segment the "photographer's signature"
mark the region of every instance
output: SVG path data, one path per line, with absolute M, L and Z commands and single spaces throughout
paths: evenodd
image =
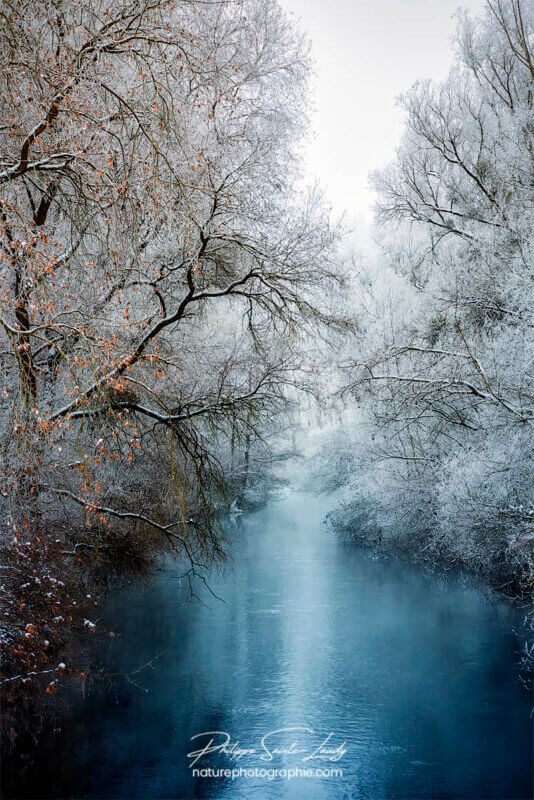
M 318 761 L 325 762 L 338 762 L 347 752 L 346 741 L 336 745 L 334 731 L 319 737 L 312 728 L 305 727 L 286 727 L 267 732 L 256 747 L 246 747 L 237 739 L 233 740 L 231 734 L 225 731 L 209 731 L 196 734 L 191 739 L 196 741 L 199 746 L 187 754 L 191 767 L 195 766 L 199 761 L 209 755 L 216 753 L 227 756 L 230 761 L 234 762 L 246 757 L 257 756 L 264 762 L 271 762 L 277 756 L 294 756 L 302 762 Z

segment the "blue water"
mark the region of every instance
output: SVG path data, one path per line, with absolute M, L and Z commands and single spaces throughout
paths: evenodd
M 185 590 L 175 565 L 161 572 L 154 582 L 117 593 L 108 601 L 107 623 L 121 634 L 112 641 L 112 671 L 131 672 L 157 656 L 154 663 L 96 696 L 78 697 L 56 736 L 43 740 L 38 756 L 10 791 L 18 797 L 107 798 L 209 798 L 220 800 L 287 798 L 320 799 L 379 798 L 530 798 L 532 794 L 532 698 L 519 680 L 516 629 L 522 614 L 461 575 L 432 576 L 411 565 L 393 560 L 376 560 L 358 548 L 338 543 L 322 524 L 329 500 L 293 493 L 262 510 L 242 516 L 229 525 L 231 560 L 223 571 L 211 577 L 210 584 L 223 603 L 202 592 L 206 605 L 181 603 Z M 201 754 L 195 769 L 294 770 L 342 770 L 342 774 L 288 777 L 271 772 L 262 777 L 194 777 L 188 753 L 225 740 L 248 752 L 236 759 L 236 751 Z M 331 733 L 325 749 L 333 752 L 315 752 Z

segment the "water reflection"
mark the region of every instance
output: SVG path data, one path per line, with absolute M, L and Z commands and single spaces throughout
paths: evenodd
M 140 679 L 147 692 L 128 684 L 112 690 L 109 696 L 78 704 L 61 740 L 44 742 L 38 759 L 14 790 L 18 797 L 163 798 L 258 798 L 335 798 L 526 798 L 531 796 L 532 740 L 529 696 L 517 679 L 515 626 L 519 614 L 457 575 L 437 580 L 406 564 L 374 560 L 357 549 L 337 544 L 321 524 L 329 505 L 326 500 L 292 494 L 283 501 L 241 518 L 234 524 L 232 560 L 223 573 L 212 578 L 212 586 L 224 603 L 205 597 L 208 607 L 179 604 L 184 588 L 170 568 L 151 587 L 138 587 L 115 597 L 108 612 L 113 626 L 125 634 L 114 643 L 115 668 L 128 671 L 161 654 Z M 315 731 L 283 734 L 286 746 L 297 739 L 308 752 L 332 731 L 334 747 L 346 741 L 347 753 L 336 763 L 308 761 L 306 767 L 336 766 L 343 770 L 343 778 L 209 779 L 193 776 L 187 756 L 197 745 L 190 738 L 203 731 L 225 731 L 244 748 L 256 747 L 260 752 L 234 761 L 220 752 L 204 756 L 196 767 L 302 767 L 300 754 L 275 755 L 272 762 L 260 761 L 262 737 L 272 730 L 302 726 Z

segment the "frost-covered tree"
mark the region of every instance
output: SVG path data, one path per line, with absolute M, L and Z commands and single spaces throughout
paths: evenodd
M 381 265 L 367 294 L 366 328 L 351 359 L 347 386 L 360 400 L 366 437 L 357 434 L 357 463 L 366 465 L 368 480 L 360 485 L 377 503 L 376 524 L 383 529 L 406 537 L 411 548 L 445 554 L 508 580 L 515 578 L 531 585 L 534 574 L 533 352 L 534 204 L 534 5 L 523 0 L 488 0 L 481 18 L 460 15 L 456 43 L 456 62 L 442 84 L 418 83 L 401 99 L 406 113 L 406 130 L 394 163 L 374 176 L 378 197 L 377 224 L 391 229 L 381 254 Z
M 212 510 L 225 478 L 224 447 L 262 433 L 284 407 L 301 361 L 303 331 L 333 320 L 328 299 L 340 279 L 332 259 L 336 237 L 318 191 L 301 189 L 296 148 L 305 126 L 306 78 L 309 68 L 306 41 L 271 0 L 4 0 L 0 10 L 0 281 L 3 388 L 1 418 L 3 543 L 15 565 L 13 583 L 5 585 L 8 670 L 15 654 L 27 673 L 39 666 L 45 640 L 52 643 L 79 606 L 79 597 L 57 588 L 88 555 L 107 563 L 160 537 L 189 558 L 191 572 L 220 550 Z

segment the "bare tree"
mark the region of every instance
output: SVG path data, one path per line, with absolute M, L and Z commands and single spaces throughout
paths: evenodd
M 9 520 L 4 536 L 14 562 L 31 564 L 39 580 L 62 564 L 83 562 L 90 553 L 108 561 L 157 537 L 187 557 L 193 573 L 221 550 L 213 513 L 225 479 L 219 451 L 221 438 L 258 436 L 283 408 L 302 361 L 302 332 L 335 322 L 333 295 L 341 280 L 333 255 L 337 236 L 318 190 L 298 191 L 299 171 L 294 148 L 304 128 L 308 44 L 275 3 L 264 0 L 4 0 L 1 10 L 0 241 L 2 360 L 5 375 L 2 412 L 3 500 Z M 20 587 L 27 572 L 22 568 L 16 589 L 10 590 L 8 651 L 19 650 L 33 671 L 42 651 L 34 638 L 48 636 L 55 602 L 46 602 L 33 581 L 35 601 L 20 615 Z M 39 620 L 25 620 L 31 609 L 38 609 Z M 68 530 L 56 540 L 59 520 Z
M 357 344 L 359 354 L 348 359 L 346 390 L 357 396 L 372 437 L 361 436 L 357 446 L 383 526 L 411 535 L 413 548 L 453 556 L 498 577 L 503 572 L 528 588 L 533 570 L 532 426 L 534 419 L 534 396 L 532 362 L 533 195 L 532 46 L 534 23 L 533 4 L 517 0 L 489 0 L 480 19 L 461 14 L 456 42 L 457 57 L 448 79 L 441 84 L 417 83 L 401 100 L 408 119 L 396 162 L 374 176 L 378 193 L 377 220 L 381 227 L 383 272 L 371 280 L 372 286 L 366 312 L 366 331 Z M 389 242 L 383 228 L 391 228 Z

